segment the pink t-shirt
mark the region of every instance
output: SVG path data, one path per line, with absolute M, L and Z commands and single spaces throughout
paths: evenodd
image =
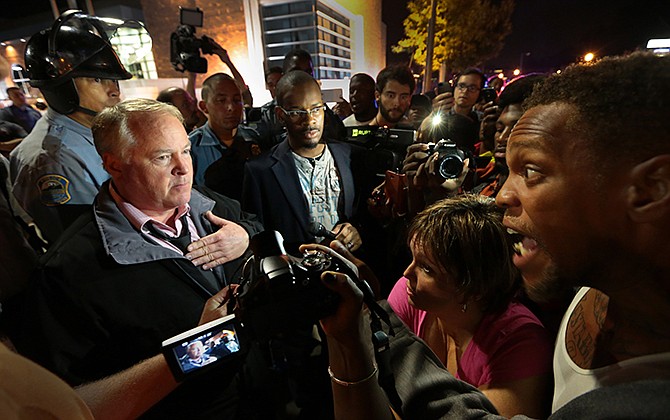
M 550 337 L 540 322 L 530 310 L 520 303 L 512 302 L 503 313 L 486 315 L 482 320 L 474 336 L 461 358 L 456 377 L 477 387 L 487 384 L 494 384 L 523 379 L 551 372 L 553 347 Z M 408 303 L 406 288 L 407 279 L 403 276 L 395 285 L 388 298 L 390 306 L 402 321 L 420 338 L 425 339 L 423 325 L 426 313 Z

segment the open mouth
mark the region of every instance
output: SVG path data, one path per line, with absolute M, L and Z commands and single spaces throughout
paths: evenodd
M 528 237 L 510 228 L 506 229 L 512 238 L 514 243 L 513 248 L 517 255 L 524 256 L 528 254 L 536 251 L 538 247 L 538 243 L 535 239 Z
M 514 265 L 523 270 L 540 252 L 540 247 L 535 239 L 524 235 L 508 227 L 508 232 L 511 236 L 513 241 L 513 249 L 515 253 L 513 256 L 513 261 Z

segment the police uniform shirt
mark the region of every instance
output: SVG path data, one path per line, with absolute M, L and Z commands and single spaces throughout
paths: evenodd
M 32 131 L 10 155 L 11 172 L 13 192 L 20 204 L 52 240 L 61 232 L 49 235 L 50 226 L 54 223 L 54 208 L 63 205 L 91 205 L 100 187 L 110 177 L 103 168 L 102 161 L 95 148 L 91 130 L 66 116 L 49 109 L 45 117 L 39 120 Z
M 193 171 L 194 175 L 193 180 L 194 184 L 199 185 L 205 185 L 205 172 L 210 165 L 221 158 L 227 147 L 221 143 L 208 122 L 206 124 L 192 131 L 189 135 L 189 139 L 192 144 L 191 154 L 193 161 Z M 257 144 L 258 134 L 254 129 L 240 125 L 237 130 L 234 138 L 242 138 L 245 142 L 250 143 L 250 155 L 255 156 L 259 155 L 261 151 Z

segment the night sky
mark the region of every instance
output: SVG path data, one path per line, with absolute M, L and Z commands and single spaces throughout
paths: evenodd
M 648 1 L 558 0 L 517 0 L 512 22 L 513 26 L 512 33 L 505 39 L 505 47 L 497 57 L 482 67 L 510 69 L 518 67 L 521 55 L 530 51 L 530 56 L 524 56 L 524 71 L 546 71 L 563 67 L 589 51 L 599 56 L 619 54 L 645 46 L 648 38 L 670 38 L 670 0 Z M 408 14 L 405 0 L 383 0 L 383 19 L 388 28 L 389 51 L 387 57 L 388 64 L 408 59 L 390 52 L 390 47 L 403 36 L 402 21 Z
M 524 69 L 528 71 L 543 71 L 561 68 L 590 50 L 600 56 L 624 53 L 646 45 L 648 38 L 670 38 L 670 0 L 621 0 L 615 1 L 593 0 L 516 0 L 512 32 L 505 41 L 505 46 L 498 57 L 484 64 L 483 68 L 502 68 L 506 70 L 518 67 L 521 55 L 530 51 L 530 56 L 524 56 Z M 383 0 L 382 19 L 387 24 L 388 42 L 387 62 L 391 64 L 397 62 L 408 61 L 408 57 L 392 53 L 389 48 L 403 36 L 402 20 L 407 16 L 406 0 Z M 6 28 L 26 14 L 26 10 L 49 13 L 49 0 L 1 0 L 3 6 L 0 21 Z M 59 4 L 66 1 L 58 0 Z

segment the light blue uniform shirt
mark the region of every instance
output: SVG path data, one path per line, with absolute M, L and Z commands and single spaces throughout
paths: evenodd
M 205 172 L 210 165 L 220 159 L 227 148 L 224 144 L 222 144 L 208 123 L 200 127 L 195 129 L 189 133 L 189 139 L 191 142 L 191 152 L 193 167 L 193 183 L 196 185 L 205 185 Z M 243 125 L 239 125 L 235 137 L 240 137 L 246 142 L 258 143 L 259 134 L 257 130 Z M 240 173 L 240 180 L 243 174 Z
M 12 191 L 19 203 L 35 221 L 47 238 L 53 241 L 67 226 L 67 221 L 62 218 L 63 205 L 91 205 L 102 184 L 109 178 L 109 174 L 103 169 L 102 160 L 95 148 L 91 130 L 68 117 L 49 109 L 45 117 L 39 120 L 32 131 L 10 155 L 11 177 L 13 185 Z

